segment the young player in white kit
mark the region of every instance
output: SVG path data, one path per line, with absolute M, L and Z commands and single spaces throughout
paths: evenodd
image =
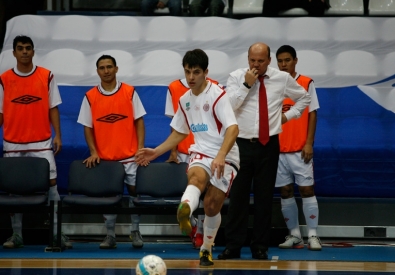
M 172 118 L 178 109 L 178 104 L 180 97 L 190 90 L 186 79 L 185 78 L 181 79 L 175 80 L 169 84 L 166 98 L 165 109 L 165 115 Z M 183 162 L 189 162 L 189 148 L 194 142 L 193 134 L 190 132 L 187 138 L 182 141 L 175 147 L 171 149 L 169 159 L 165 162 L 174 162 L 178 163 Z M 203 222 L 206 215 L 198 215 L 196 219 L 192 214 L 190 221 L 192 228 L 190 235 L 191 241 L 192 239 L 192 244 L 195 249 L 199 249 L 203 243 Z M 215 80 L 206 77 L 206 79 L 222 88 L 224 87 Z
M 186 52 L 183 62 L 184 71 L 188 84 L 191 89 L 180 98 L 179 107 L 170 125 L 174 130 L 164 142 L 154 149 L 146 148 L 140 149 L 136 155 L 136 163 L 141 164 L 154 159 L 173 148 L 188 135 L 189 131 L 193 132 L 195 143 L 189 148 L 190 158 L 188 172 L 188 184 L 178 208 L 177 217 L 181 231 L 185 235 L 189 235 L 192 229 L 190 222 L 190 217 L 193 211 L 198 207 L 200 194 L 204 193 L 204 208 L 205 214 L 203 243 L 200 249 L 200 266 L 213 266 L 211 249 L 221 221 L 220 211 L 224 201 L 230 190 L 233 181 L 239 168 L 239 151 L 235 141 L 238 134 L 238 125 L 227 95 L 220 87 L 206 80 L 208 69 L 208 57 L 205 52 L 199 49 Z

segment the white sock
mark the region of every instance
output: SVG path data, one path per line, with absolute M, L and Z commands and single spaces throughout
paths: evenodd
M 221 223 L 221 215 L 219 212 L 217 215 L 212 217 L 207 217 L 209 216 L 205 215 L 204 226 L 203 225 L 204 229 L 203 243 L 200 250 L 206 250 L 210 252 L 211 254 L 212 247 L 214 244 L 214 242 L 216 235 Z
M 131 223 L 132 221 L 131 227 L 131 231 L 137 231 L 139 230 L 140 216 L 141 215 L 135 214 L 131 214 Z M 133 201 L 136 198 L 131 196 L 129 198 L 129 208 L 131 208 L 135 207 Z
M 319 215 L 318 203 L 317 202 L 316 196 L 312 196 L 314 197 L 302 198 L 303 206 L 303 210 L 308 230 L 308 237 L 315 236 L 317 236 L 317 231 Z
M 107 230 L 107 235 L 113 236 L 115 239 L 115 226 L 117 215 L 115 214 L 105 214 L 104 213 L 103 218 L 104 216 L 105 226 Z
M 49 189 L 48 194 L 48 204 L 51 200 L 56 201 L 60 201 L 60 196 L 57 189 L 57 185 L 53 186 L 52 185 Z
M 301 233 L 299 228 L 298 213 L 298 207 L 296 203 L 296 201 L 294 197 L 287 199 L 281 199 L 282 213 L 288 229 L 290 234 L 296 237 L 301 238 Z
M 15 233 L 22 237 L 22 222 L 23 214 L 21 213 L 15 213 L 11 215 L 11 221 L 13 232 L 14 233 Z
M 191 215 L 193 211 L 196 210 L 199 204 L 199 200 L 201 193 L 199 189 L 196 186 L 192 185 L 188 185 L 181 199 L 181 203 L 182 202 L 186 201 L 189 205 L 191 210 Z

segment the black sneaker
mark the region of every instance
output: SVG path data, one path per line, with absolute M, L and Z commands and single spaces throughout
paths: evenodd
M 212 258 L 211 252 L 210 252 L 206 250 L 201 250 L 200 253 L 200 266 L 210 266 L 214 265 Z

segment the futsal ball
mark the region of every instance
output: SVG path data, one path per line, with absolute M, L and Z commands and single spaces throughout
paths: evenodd
M 136 270 L 136 274 L 139 275 L 166 275 L 167 271 L 166 265 L 162 258 L 159 257 L 155 255 L 148 255 L 144 257 L 137 263 Z

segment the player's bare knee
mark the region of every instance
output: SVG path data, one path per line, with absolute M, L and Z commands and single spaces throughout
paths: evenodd
M 136 195 L 136 190 L 135 186 L 129 185 L 127 185 L 128 192 L 130 196 L 136 196 L 137 194 Z
M 312 186 L 300 186 L 299 188 L 299 192 L 302 198 L 306 198 L 315 196 L 314 187 Z
M 204 210 L 206 215 L 210 217 L 212 217 L 218 214 L 219 213 L 222 206 L 215 198 L 207 197 L 206 197 L 204 201 Z
M 50 179 L 50 184 L 51 188 L 52 186 L 56 186 L 57 184 L 56 179 Z
M 287 185 L 280 188 L 280 194 L 282 199 L 286 199 L 291 198 L 294 196 L 294 192 L 293 185 Z

